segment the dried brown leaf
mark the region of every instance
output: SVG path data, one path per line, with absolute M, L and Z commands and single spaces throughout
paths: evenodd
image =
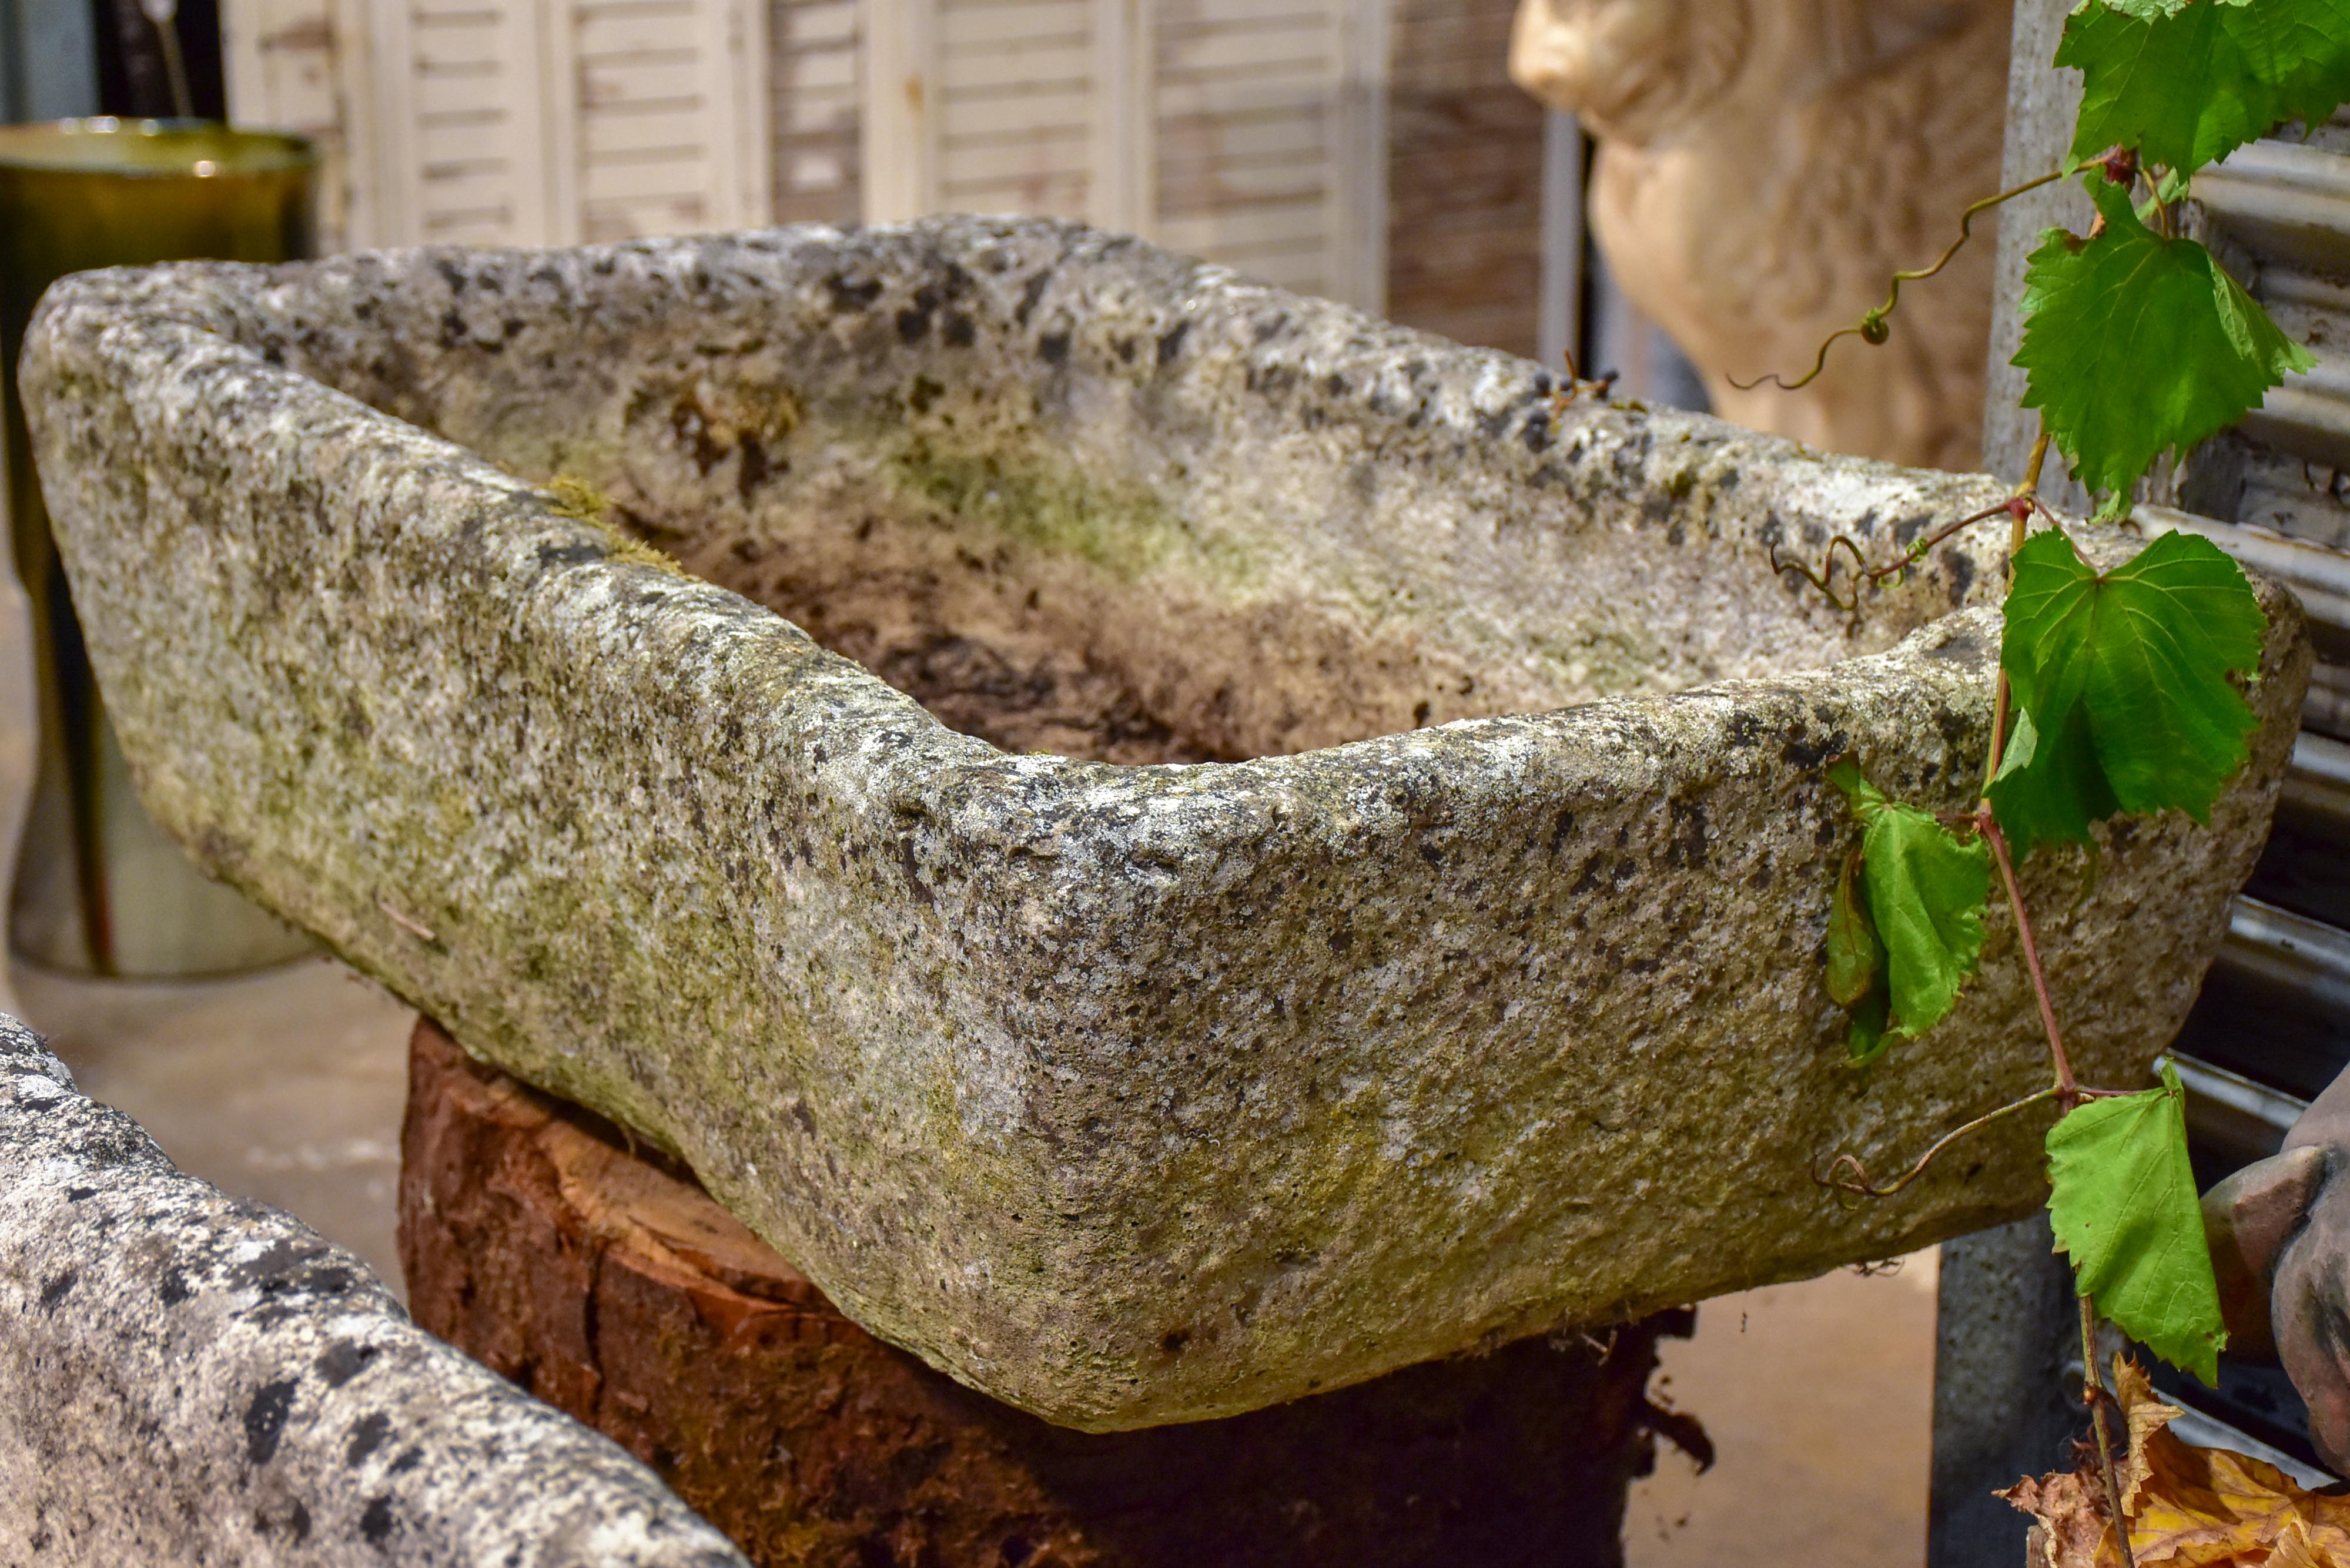
M 2115 1393 L 2127 1418 L 2130 1449 L 2117 1468 L 2133 1556 L 2141 1568 L 2350 1568 L 2350 1498 L 2308 1492 L 2264 1461 L 2231 1452 L 2191 1447 L 2167 1429 L 2179 1411 L 2158 1401 L 2144 1372 L 2134 1362 L 2116 1361 Z M 2023 1480 L 2000 1494 L 2038 1521 L 2032 1537 L 2031 1568 L 2122 1568 L 2094 1451 L 2085 1451 L 2076 1469 Z

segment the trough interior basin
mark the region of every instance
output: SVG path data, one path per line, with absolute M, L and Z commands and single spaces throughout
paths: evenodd
M 1573 421 L 1561 430 L 1548 377 L 1519 374 L 1505 403 L 1444 443 L 1307 441 L 1265 424 L 1275 398 L 1335 428 L 1367 409 L 1410 436 L 1451 343 L 1388 329 L 1376 361 L 1312 379 L 1271 369 L 1244 377 L 1251 400 L 1207 403 L 1102 383 L 1084 347 L 1124 368 L 1185 369 L 1187 326 L 1035 320 L 1012 343 L 979 325 L 992 285 L 959 258 L 941 257 L 910 296 L 849 267 L 819 279 L 785 311 L 680 339 L 657 311 L 586 311 L 510 348 L 503 291 L 456 288 L 440 317 L 380 322 L 380 331 L 438 338 L 429 377 L 369 337 L 304 341 L 289 361 L 327 384 L 478 452 L 671 557 L 691 573 L 764 606 L 920 701 L 951 728 L 1003 748 L 1131 764 L 1243 761 L 1447 722 L 1805 670 L 1882 648 L 1981 595 L 1974 551 L 1962 544 L 1854 618 L 1772 565 L 1771 540 L 1722 533 L 1690 498 L 1713 458 L 1698 422 L 1619 404 L 1650 458 L 1686 455 L 1659 490 L 1552 478 L 1581 516 L 1571 533 L 1529 522 L 1523 494 L 1499 493 L 1484 446 L 1534 454 L 1584 444 Z M 1257 289 L 1251 330 L 1274 339 L 1299 329 L 1305 301 Z M 1926 504 L 1861 523 L 1902 544 L 1937 515 Z M 1785 556 L 1816 558 L 1829 534 L 1794 525 Z M 1415 506 L 1431 486 L 1457 491 L 1436 506 Z M 978 261 L 1022 265 L 1009 247 Z

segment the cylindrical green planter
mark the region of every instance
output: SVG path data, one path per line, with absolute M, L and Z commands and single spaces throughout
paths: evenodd
M 313 243 L 317 151 L 302 139 L 203 122 L 94 119 L 0 127 L 0 401 L 5 407 L 7 500 L 15 562 L 31 602 L 40 713 L 40 762 L 10 911 L 14 949 L 47 966 L 120 975 L 162 976 L 227 972 L 276 962 L 307 950 L 307 942 L 228 888 L 206 879 L 152 825 L 140 806 L 99 698 L 42 503 L 16 387 L 16 362 L 31 309 L 47 286 L 71 271 L 191 257 L 272 262 L 307 256 Z

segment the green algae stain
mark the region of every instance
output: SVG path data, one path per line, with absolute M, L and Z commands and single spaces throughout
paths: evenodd
M 932 508 L 1045 556 L 1081 558 L 1124 583 L 1170 570 L 1209 579 L 1228 589 L 1244 587 L 1263 574 L 1241 545 L 1222 539 L 1203 538 L 1159 496 L 1141 485 L 1107 485 L 1044 459 L 944 452 L 919 441 L 889 460 L 890 473 L 899 487 Z
M 541 489 L 550 501 L 552 510 L 558 515 L 586 524 L 604 535 L 615 562 L 645 566 L 681 576 L 688 576 L 683 567 L 668 555 L 619 527 L 613 520 L 610 499 L 592 482 L 570 473 L 558 473 Z

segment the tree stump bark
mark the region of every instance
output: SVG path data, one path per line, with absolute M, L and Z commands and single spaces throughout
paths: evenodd
M 420 1021 L 413 1038 L 400 1198 L 400 1249 L 417 1323 L 638 1454 L 763 1568 L 1193 1568 L 1205 1564 L 1402 1568 L 1408 1564 L 1617 1565 L 1627 1482 L 1650 1466 L 1656 1428 L 1686 1441 L 1686 1419 L 1654 1410 L 1645 1397 L 1660 1335 L 1688 1333 L 1689 1314 L 1670 1314 L 1600 1336 L 1524 1342 L 1228 1420 L 1103 1436 L 1065 1430 L 973 1393 L 860 1329 L 673 1165 L 601 1120 L 472 1061 L 430 1021 Z

